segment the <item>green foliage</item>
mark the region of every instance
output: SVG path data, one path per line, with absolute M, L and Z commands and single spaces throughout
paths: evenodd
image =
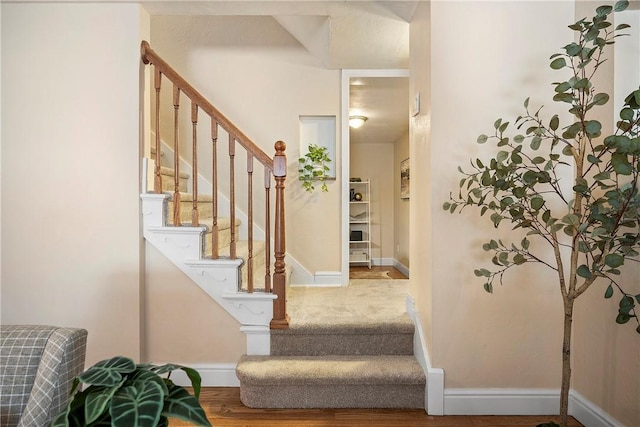
M 328 188 L 326 184 L 327 174 L 330 169 L 327 164 L 331 162 L 331 160 L 328 155 L 328 148 L 319 146 L 314 144 L 309 144 L 308 153 L 304 156 L 299 158 L 299 179 L 302 183 L 303 188 L 308 192 L 311 192 L 315 189 L 314 182 L 321 182 L 322 184 L 321 188 L 322 192 L 327 192 Z
M 594 108 L 604 105 L 609 101 L 609 95 L 596 90 L 593 84 L 594 76 L 605 59 L 603 54 L 628 25 L 619 25 L 614 28 L 608 17 L 615 11 L 625 10 L 628 1 L 619 1 L 613 6 L 600 6 L 591 20 L 583 19 L 568 27 L 577 33 L 575 40 L 563 47 L 561 52 L 551 56 L 550 68 L 561 71 L 570 78 L 555 83 L 553 100 L 567 105 L 572 121 L 563 125 L 556 114 L 548 120 L 542 116 L 542 106 L 535 111 L 530 108 L 528 98 L 524 103 L 524 113 L 512 123 L 501 119 L 496 120 L 492 131 L 477 138 L 479 144 L 496 143 L 496 155 L 488 160 L 472 159 L 469 172 L 459 168 L 463 176 L 457 192 L 442 207 L 450 213 L 460 212 L 467 206 L 479 207 L 481 216 L 488 216 L 495 227 L 507 223 L 527 236 L 518 243 L 507 244 L 491 239 L 482 249 L 492 254 L 493 269 L 475 269 L 475 275 L 482 278 L 486 292 L 493 292 L 494 281 L 502 282 L 503 273 L 512 267 L 530 262 L 541 264 L 557 272 L 565 302 L 572 302 L 598 280 L 608 284 L 604 298 L 612 298 L 617 291 L 620 299 L 616 323 L 623 324 L 633 320 L 639 327 L 640 295 L 632 295 L 624 291 L 619 282 L 620 268 L 632 261 L 637 261 L 640 253 L 640 193 L 638 188 L 640 173 L 640 88 L 627 95 L 613 135 L 603 136 L 601 123 L 591 117 Z M 567 171 L 575 171 L 570 193 L 561 181 L 564 167 Z M 529 245 L 529 238 L 536 240 L 536 245 Z M 549 245 L 553 250 L 553 259 L 549 255 Z M 569 263 L 563 260 L 570 251 Z
M 193 423 L 198 426 L 211 426 L 198 400 L 201 382 L 200 376 L 196 370 L 184 366 L 169 364 L 158 366 L 143 364 L 136 365 L 131 359 L 119 356 L 99 362 L 74 379 L 72 391 L 73 397 L 66 411 L 59 415 L 52 423 L 52 427 L 110 426 L 119 427 L 145 427 L 168 426 L 168 418 L 176 418 Z M 161 376 L 178 369 L 184 371 L 191 380 L 195 396 L 190 395 L 183 387 L 175 385 L 168 377 Z M 89 386 L 81 391 L 76 391 L 81 383 Z

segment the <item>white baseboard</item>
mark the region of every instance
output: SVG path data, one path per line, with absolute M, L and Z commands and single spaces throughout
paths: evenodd
M 550 389 L 446 389 L 444 393 L 444 414 L 449 415 L 542 415 L 557 414 L 559 410 L 559 391 Z
M 397 259 L 391 258 L 372 258 L 372 265 L 377 266 L 393 266 L 401 272 L 406 276 L 409 277 L 409 268 L 402 264 Z
M 551 415 L 559 413 L 559 403 L 560 391 L 556 389 L 444 389 L 444 415 Z M 599 407 L 572 389 L 569 396 L 569 414 L 586 427 L 625 427 Z
M 403 273 L 406 277 L 410 277 L 410 272 L 409 268 L 397 260 L 394 259 L 394 264 L 393 264 L 396 269 Z
M 588 427 L 624 427 L 624 425 L 616 420 L 596 405 L 591 402 L 578 392 L 574 390 L 570 390 L 569 403 L 569 413 L 585 426 Z
M 183 364 L 199 371 L 202 380 L 201 387 L 239 387 L 240 383 L 235 372 L 236 368 L 236 364 L 232 363 L 222 363 L 218 364 Z M 171 378 L 177 385 L 184 386 L 191 386 L 190 381 L 185 373 L 181 370 L 172 371 Z
M 314 276 L 314 286 L 321 287 L 335 287 L 342 286 L 342 273 L 338 271 L 317 271 Z
M 414 340 L 414 354 L 418 362 L 427 376 L 427 381 L 425 393 L 425 409 L 428 414 L 436 416 L 444 415 L 444 370 L 439 368 L 434 368 L 431 364 L 430 358 L 421 324 L 419 320 L 419 315 L 415 308 L 415 302 L 411 296 L 407 296 L 406 301 L 406 310 L 415 327 Z

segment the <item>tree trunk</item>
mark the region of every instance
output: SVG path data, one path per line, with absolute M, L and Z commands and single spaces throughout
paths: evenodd
M 568 427 L 568 404 L 571 379 L 571 347 L 572 325 L 572 316 L 574 300 L 570 297 L 565 299 L 564 308 L 564 333 L 562 351 L 562 381 L 560 401 L 560 407 L 561 427 Z

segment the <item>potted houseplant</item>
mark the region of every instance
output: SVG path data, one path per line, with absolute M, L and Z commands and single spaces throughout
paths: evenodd
M 593 115 L 594 109 L 607 103 L 610 95 L 595 90 L 594 78 L 605 59 L 605 52 L 628 25 L 613 26 L 609 16 L 628 7 L 628 1 L 623 0 L 611 5 L 599 6 L 591 19 L 584 18 L 569 26 L 577 35 L 560 52 L 551 56 L 550 68 L 569 72 L 569 77 L 553 84 L 555 92 L 552 100 L 566 104 L 572 119 L 571 123 L 562 126 L 558 115 L 545 119 L 540 108 L 530 109 L 528 98 L 524 103 L 524 113 L 515 120 L 515 136 L 509 133 L 510 122 L 496 119 L 492 133 L 478 136 L 477 143 L 496 142 L 496 155 L 489 160 L 472 159 L 470 171 L 458 170 L 463 174 L 458 190 L 442 207 L 452 213 L 471 205 L 480 208 L 480 215 L 487 215 L 495 227 L 505 223 L 524 234 L 512 243 L 492 238 L 482 246 L 492 257 L 493 267 L 476 269 L 474 274 L 482 279 L 486 292 L 493 293 L 495 283 L 502 283 L 504 274 L 513 267 L 527 263 L 534 263 L 552 269 L 558 276 L 557 286 L 563 301 L 562 375 L 560 401 L 561 426 L 566 426 L 568 419 L 568 400 L 571 381 L 571 343 L 574 302 L 597 282 L 603 285 L 604 298 L 618 298 L 618 311 L 615 320 L 618 324 L 631 323 L 640 334 L 639 312 L 640 296 L 626 290 L 620 275 L 624 265 L 640 257 L 640 89 L 634 91 L 625 98 L 613 135 L 603 135 L 603 126 Z M 562 180 L 562 168 L 573 167 L 573 178 L 568 187 Z
M 310 144 L 307 152 L 304 156 L 299 158 L 299 179 L 302 183 L 302 187 L 308 192 L 311 192 L 315 189 L 314 182 L 322 182 L 321 191 L 326 193 L 328 189 L 326 182 L 328 178 L 328 173 L 330 169 L 328 165 L 331 161 L 329 156 L 327 147 L 319 146 L 315 144 Z
M 211 426 L 198 400 L 200 390 L 201 378 L 196 370 L 181 365 L 167 364 L 158 366 L 149 364 L 137 364 L 131 359 L 120 356 L 99 362 L 74 379 L 71 392 L 73 396 L 66 410 L 53 420 L 51 427 L 111 426 L 132 427 L 168 427 L 168 418 L 176 418 L 190 422 L 197 426 Z M 194 395 L 189 394 L 187 390 L 173 383 L 169 377 L 173 370 L 182 370 L 187 374 L 193 387 Z M 82 390 L 78 388 L 80 383 L 89 386 Z

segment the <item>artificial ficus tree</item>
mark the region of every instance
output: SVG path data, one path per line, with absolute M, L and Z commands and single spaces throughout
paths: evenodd
M 640 296 L 625 291 L 619 277 L 625 264 L 638 260 L 640 253 L 640 194 L 638 186 L 640 175 L 640 88 L 627 96 L 613 135 L 602 136 L 602 123 L 593 118 L 594 109 L 607 103 L 610 97 L 607 93 L 597 91 L 593 84 L 594 77 L 605 60 L 605 52 L 629 25 L 623 24 L 614 27 L 610 19 L 614 12 L 624 11 L 629 5 L 627 0 L 612 5 L 599 6 L 591 19 L 584 18 L 569 26 L 576 34 L 575 40 L 562 48 L 562 52 L 552 55 L 550 68 L 564 72 L 568 79 L 553 83 L 555 93 L 553 100 L 567 105 L 572 122 L 562 125 L 558 114 L 544 119 L 541 108 L 531 109 L 528 98 L 524 103 L 524 113 L 512 124 L 502 119 L 496 120 L 491 134 L 478 136 L 477 143 L 496 142 L 496 156 L 488 160 L 472 159 L 470 172 L 459 168 L 462 176 L 457 194 L 453 194 L 443 207 L 452 213 L 461 211 L 468 206 L 480 207 L 480 216 L 487 215 L 495 227 L 507 223 L 522 233 L 514 244 L 492 239 L 483 245 L 483 249 L 492 255 L 493 268 L 477 268 L 474 273 L 484 279 L 484 289 L 492 294 L 495 283 L 502 283 L 504 274 L 513 267 L 527 263 L 537 263 L 556 272 L 564 310 L 562 357 L 562 381 L 560 403 L 561 424 L 566 427 L 568 419 L 568 400 L 571 372 L 571 339 L 574 302 L 595 283 L 602 283 L 605 298 L 618 298 L 617 324 L 631 323 L 640 335 Z M 563 168 L 573 169 L 573 180 L 568 187 L 563 181 Z M 529 245 L 534 239 L 543 242 Z

